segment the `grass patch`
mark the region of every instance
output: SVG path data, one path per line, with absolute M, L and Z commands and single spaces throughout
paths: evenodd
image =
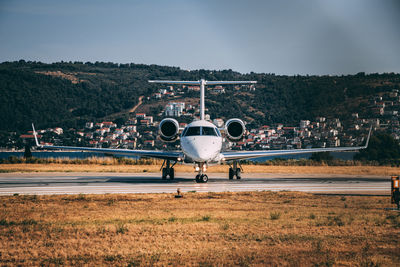
M 270 219 L 273 220 L 277 220 L 281 217 L 281 213 L 279 212 L 271 212 L 270 215 Z
M 206 221 L 206 222 L 210 221 L 211 217 L 210 215 L 204 215 L 206 216 L 202 216 L 200 220 L 202 221 Z
M 124 234 L 128 232 L 129 231 L 126 225 L 121 223 L 117 225 L 116 226 L 116 233 L 119 234 Z
M 122 256 L 117 254 L 118 255 L 106 255 L 104 256 L 104 260 L 107 262 L 112 262 L 117 261 L 122 259 Z
M 177 221 L 177 218 L 175 217 L 172 217 L 168 218 L 169 223 L 170 222 L 174 222 Z
M 80 201 L 82 201 L 86 200 L 86 195 L 81 193 L 80 193 L 76 199 Z
M 46 196 L 1 196 L 0 223 L 0 265 L 53 266 L 57 265 L 76 266 L 168 266 L 262 266 L 266 265 L 327 266 L 337 265 L 352 266 L 396 266 L 400 259 L 398 247 L 400 219 L 397 213 L 384 210 L 388 201 L 387 197 L 346 196 L 347 209 L 343 207 L 343 201 L 340 197 L 324 196 L 292 192 L 265 192 L 226 193 L 204 193 L 188 194 L 178 202 L 168 194 L 130 194 Z
M 393 227 L 398 228 L 400 228 L 400 214 L 398 213 L 396 214 L 391 214 L 387 215 L 386 219 L 389 220 Z
M 331 226 L 344 226 L 345 224 L 345 223 L 342 216 L 328 216 L 327 219 L 326 225 Z

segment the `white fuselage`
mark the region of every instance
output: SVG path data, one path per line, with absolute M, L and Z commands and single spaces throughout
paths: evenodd
M 191 160 L 195 162 L 207 162 L 205 163 L 218 162 L 220 159 L 220 154 L 222 146 L 223 139 L 217 127 L 213 124 L 209 122 L 204 120 L 196 121 L 191 123 L 186 127 L 182 133 L 181 138 L 181 144 L 182 150 L 186 157 Z

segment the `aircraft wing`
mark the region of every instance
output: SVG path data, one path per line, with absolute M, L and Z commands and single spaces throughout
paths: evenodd
M 36 145 L 40 148 L 54 150 L 64 150 L 83 151 L 87 151 L 95 153 L 103 153 L 115 155 L 119 155 L 145 157 L 151 158 L 166 159 L 171 160 L 178 161 L 178 158 L 183 158 L 183 153 L 178 151 L 168 151 L 146 150 L 139 150 L 121 149 L 99 148 L 84 147 L 62 146 L 56 146 L 40 145 L 37 139 L 37 134 L 32 123 L 33 128 L 33 132 L 35 139 Z
M 368 147 L 368 145 L 371 133 L 372 126 L 369 131 L 368 137 L 365 146 L 349 147 L 342 147 L 322 148 L 300 149 L 285 150 L 281 150 L 247 151 L 237 151 L 221 152 L 225 161 L 249 159 L 270 156 L 277 156 L 288 155 L 301 154 L 319 152 L 327 152 L 350 151 L 364 149 Z

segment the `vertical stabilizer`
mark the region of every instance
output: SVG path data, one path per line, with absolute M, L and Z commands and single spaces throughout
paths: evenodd
M 204 120 L 205 118 L 205 87 L 206 81 L 203 79 L 201 79 L 200 82 L 200 120 Z

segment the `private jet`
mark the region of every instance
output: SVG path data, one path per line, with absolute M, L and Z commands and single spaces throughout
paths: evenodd
M 243 138 L 246 130 L 245 124 L 241 119 L 235 118 L 227 120 L 223 128 L 219 128 L 215 125 L 205 119 L 205 86 L 210 85 L 256 84 L 256 81 L 207 81 L 203 79 L 196 81 L 179 81 L 151 80 L 150 83 L 157 83 L 181 85 L 198 85 L 200 88 L 200 119 L 190 123 L 184 128 L 180 128 L 177 120 L 173 118 L 166 118 L 161 121 L 159 125 L 159 136 L 162 141 L 167 142 L 173 142 L 179 139 L 181 151 L 136 150 L 122 149 L 81 147 L 63 146 L 51 146 L 39 144 L 36 131 L 33 124 L 32 124 L 35 141 L 38 148 L 45 149 L 87 151 L 98 153 L 103 153 L 117 155 L 132 155 L 140 157 L 163 159 L 164 161 L 161 168 L 163 180 L 169 179 L 173 180 L 175 176 L 174 167 L 176 163 L 192 164 L 197 172 L 195 179 L 196 183 L 205 183 L 209 181 L 206 172 L 208 166 L 225 163 L 229 165 L 229 179 L 241 179 L 242 175 L 242 169 L 240 164 L 240 160 L 251 159 L 269 156 L 276 156 L 322 152 L 359 150 L 367 148 L 371 133 L 371 128 L 364 146 L 302 149 L 278 150 L 240 151 L 223 151 L 223 141 L 237 142 Z

